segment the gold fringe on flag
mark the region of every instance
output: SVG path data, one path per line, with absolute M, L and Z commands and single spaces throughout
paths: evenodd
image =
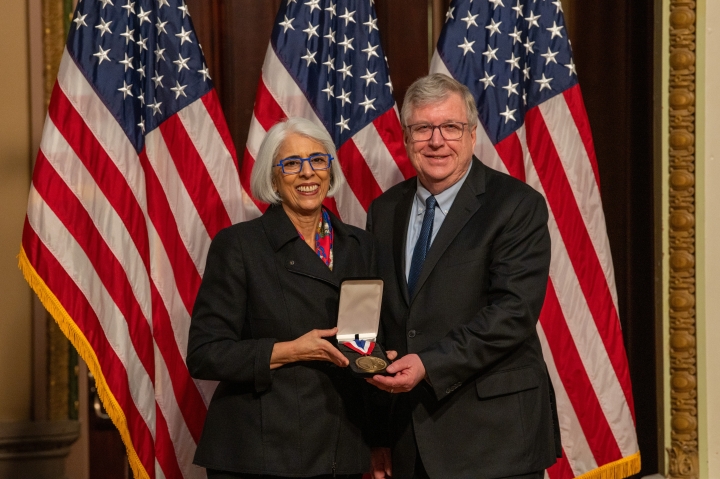
M 105 378 L 97 357 L 89 342 L 57 298 L 37 272 L 28 259 L 22 245 L 18 257 L 18 265 L 25 279 L 37 295 L 43 305 L 56 321 L 59 327 L 75 348 L 95 378 L 98 394 L 106 411 L 119 432 L 126 448 L 130 466 L 136 479 L 149 479 L 149 475 L 140 460 L 132 444 L 126 418 L 122 409 L 110 389 Z
M 640 452 L 638 452 L 619 460 L 609 463 L 575 478 L 576 479 L 623 479 L 640 472 L 641 468 L 641 461 Z

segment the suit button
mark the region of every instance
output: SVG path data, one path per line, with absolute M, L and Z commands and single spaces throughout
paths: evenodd
M 410 338 L 414 338 L 416 335 L 416 331 L 414 330 L 410 330 L 408 333 L 408 337 Z

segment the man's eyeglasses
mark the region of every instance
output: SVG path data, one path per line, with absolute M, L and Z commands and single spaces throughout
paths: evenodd
M 465 127 L 469 123 L 457 122 L 448 122 L 437 125 L 432 125 L 423 123 L 419 124 L 407 125 L 407 129 L 410 137 L 413 141 L 427 141 L 432 138 L 435 128 L 439 130 L 442 137 L 446 140 L 459 140 L 463 135 Z
M 303 163 L 307 161 L 313 171 L 320 171 L 330 169 L 333 158 L 330 154 L 321 154 L 317 153 L 306 158 L 294 157 L 290 157 L 280 160 L 277 164 L 272 166 L 281 168 L 283 174 L 288 175 L 300 173 L 303 167 Z

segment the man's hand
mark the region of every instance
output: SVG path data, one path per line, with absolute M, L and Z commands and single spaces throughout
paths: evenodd
M 391 456 L 390 448 L 372 448 L 371 451 L 372 479 L 382 479 L 391 478 L 392 473 Z
M 375 375 L 371 378 L 366 379 L 366 381 L 383 390 L 393 393 L 408 392 L 414 388 L 419 382 L 425 378 L 426 371 L 422 362 L 417 354 L 409 354 L 392 363 L 385 370 L 390 374 L 394 374 L 394 376 L 387 376 Z

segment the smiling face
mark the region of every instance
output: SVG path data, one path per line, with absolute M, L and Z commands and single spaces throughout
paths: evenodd
M 308 161 L 302 163 L 302 170 L 297 174 L 284 175 L 280 167 L 273 167 L 273 184 L 282 200 L 282 205 L 288 213 L 300 216 L 313 216 L 319 214 L 322 203 L 326 196 L 330 186 L 330 170 L 313 171 Z M 273 163 L 277 165 L 280 160 L 291 157 L 306 158 L 315 153 L 328 153 L 322 144 L 310 138 L 294 133 L 290 133 L 283 142 Z
M 459 140 L 445 140 L 438 129 L 434 129 L 432 139 L 425 141 L 413 141 L 409 136 L 409 132 L 405 129 L 405 144 L 410 159 L 417 173 L 421 184 L 433 194 L 438 194 L 459 181 L 468 169 L 471 162 L 476 139 L 476 128 L 466 125 L 463 135 Z M 415 107 L 411 111 L 410 115 L 407 119 L 407 125 L 423 124 L 438 125 L 449 122 L 457 122 L 468 123 L 465 103 L 458 93 L 450 93 L 447 98 L 438 102 Z

